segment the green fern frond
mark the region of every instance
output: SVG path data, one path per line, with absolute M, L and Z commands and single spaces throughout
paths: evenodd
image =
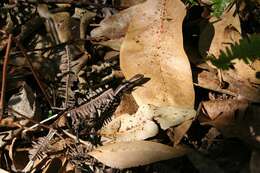
M 232 0 L 211 0 L 212 4 L 213 4 L 212 7 L 212 15 L 216 17 L 220 17 L 227 8 L 228 6 L 229 8 L 230 4 L 234 1 Z
M 260 58 L 260 35 L 258 34 L 254 34 L 247 38 L 242 39 L 238 42 L 231 44 L 231 46 L 227 48 L 226 49 L 225 51 L 221 50 L 220 56 L 217 58 L 213 55 L 209 56 L 210 59 L 213 65 L 214 65 L 218 68 L 223 69 L 229 69 L 233 63 L 232 64 L 232 60 L 237 59 L 242 59 L 245 63 L 249 63 L 257 58 Z
M 210 4 L 212 4 L 212 6 L 211 7 L 212 11 L 211 15 L 216 17 L 220 17 L 229 6 L 232 5 L 235 0 L 210 0 Z M 200 4 L 197 0 L 184 0 L 185 5 L 186 4 L 190 4 L 188 5 L 192 6 Z
M 198 5 L 198 2 L 195 0 L 185 0 L 185 2 L 184 0 L 185 4 L 190 4 L 191 6 Z

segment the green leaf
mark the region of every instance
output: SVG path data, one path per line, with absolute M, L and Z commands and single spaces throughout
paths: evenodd
M 238 42 L 231 44 L 231 46 L 226 48 L 226 50 L 221 50 L 219 57 L 217 59 L 214 55 L 210 55 L 208 58 L 211 60 L 212 64 L 221 69 L 222 69 L 226 70 L 230 68 L 232 64 L 232 60 L 237 59 L 241 59 L 247 64 L 254 60 L 258 58 L 259 60 L 260 56 L 260 35 L 258 34 L 254 34 L 246 38 L 242 39 Z
M 185 0 L 185 4 L 188 4 L 192 6 L 197 5 L 198 5 L 198 2 L 195 0 Z
M 216 17 L 220 17 L 227 8 L 232 2 L 234 0 L 211 0 L 213 4 L 212 7 L 212 15 Z

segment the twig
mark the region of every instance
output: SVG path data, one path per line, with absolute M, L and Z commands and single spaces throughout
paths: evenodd
M 5 96 L 6 80 L 7 67 L 10 51 L 12 40 L 12 34 L 9 34 L 7 46 L 4 58 L 3 68 L 2 75 L 2 86 L 1 91 L 0 108 L 0 122 L 2 118 L 2 117 L 4 113 L 4 102 Z
M 47 122 L 56 118 L 60 115 L 58 114 L 56 114 L 43 120 L 38 123 L 37 123 L 34 125 L 28 128 L 30 130 L 31 130 L 37 127 L 42 125 Z
M 70 79 L 70 69 L 71 71 L 70 66 L 70 53 L 68 45 L 65 46 L 66 51 L 67 61 L 67 67 L 68 65 L 67 70 L 68 72 L 66 82 L 66 86 L 65 101 L 65 108 L 69 107 L 68 106 L 69 95 Z
M 93 38 L 89 37 L 90 38 L 82 39 L 76 39 L 61 43 L 51 46 L 43 48 L 32 49 L 26 50 L 25 51 L 26 53 L 30 53 L 40 51 L 46 51 L 58 49 L 66 46 L 67 45 L 72 45 L 73 43 L 77 43 L 89 41 L 96 41 L 97 38 Z M 21 53 L 21 51 L 13 51 L 11 54 L 11 55 L 15 55 Z
M 8 110 L 19 115 L 20 116 L 24 118 L 37 125 L 38 126 L 44 127 L 44 128 L 48 129 L 52 129 L 52 128 L 48 126 L 43 124 L 44 123 L 38 122 L 36 121 L 30 118 L 29 118 L 25 115 L 9 107 Z
M 76 141 L 77 139 L 78 138 L 74 135 L 70 133 L 65 130 L 62 129 L 62 132 L 67 136 Z M 92 145 L 91 142 L 82 140 L 83 139 L 78 139 L 80 143 L 84 144 L 84 145 L 88 146 Z
M 227 90 L 225 89 L 217 88 L 213 88 L 201 85 L 198 83 L 193 83 L 194 87 L 195 86 L 209 90 L 210 90 L 224 94 L 227 94 L 231 96 L 237 97 L 239 95 L 235 93 Z
M 21 51 L 23 55 L 26 59 L 28 61 L 30 70 L 31 70 L 34 77 L 37 82 L 37 83 L 39 86 L 46 99 L 50 106 L 51 108 L 52 106 L 52 104 L 49 98 L 47 93 L 45 91 L 44 87 L 42 85 L 40 80 L 39 79 L 37 73 L 36 75 L 36 71 L 35 71 L 31 61 L 22 45 L 18 42 L 17 44 Z

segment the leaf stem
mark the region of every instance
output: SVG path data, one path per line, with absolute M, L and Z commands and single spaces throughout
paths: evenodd
M 2 84 L 1 91 L 0 108 L 0 122 L 4 113 L 4 102 L 5 96 L 6 82 L 7 82 L 6 78 L 7 68 L 8 62 L 10 51 L 11 46 L 12 42 L 12 34 L 9 34 L 7 46 L 4 58 L 3 68 L 2 75 Z

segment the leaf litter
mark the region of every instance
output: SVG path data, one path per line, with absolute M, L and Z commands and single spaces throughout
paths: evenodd
M 225 71 L 213 65 L 208 57 L 219 58 L 223 50 L 237 51 L 229 48 L 239 43 L 249 35 L 256 37 L 259 33 L 259 20 L 257 16 L 260 4 L 256 1 L 242 1 L 238 3 L 227 1 L 213 1 L 148 0 L 125 1 L 121 0 L 71 1 L 66 0 L 58 1 L 2 1 L 0 5 L 0 18 L 1 86 L 0 159 L 0 172 L 214 172 L 258 172 L 259 168 L 258 164 L 260 136 L 259 102 L 260 98 L 259 75 L 259 57 L 244 62 L 241 57 L 234 58 Z M 226 55 L 237 55 L 227 51 Z M 220 8 L 219 4 L 226 4 Z

